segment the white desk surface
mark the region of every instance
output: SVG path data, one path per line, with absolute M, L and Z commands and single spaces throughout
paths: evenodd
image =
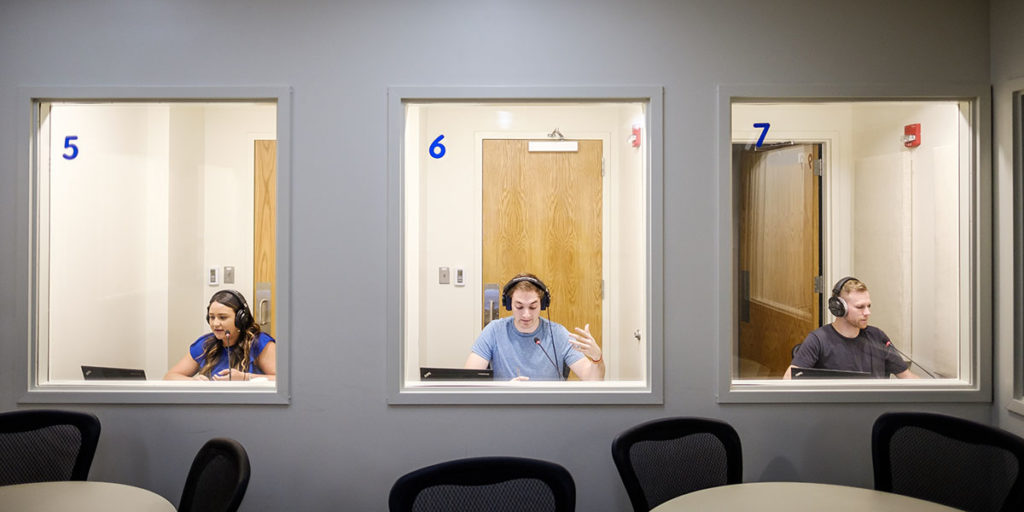
M 0 486 L 0 511 L 37 512 L 70 511 L 79 512 L 175 512 L 175 507 L 160 495 L 141 488 L 115 483 L 88 481 L 58 481 Z
M 749 510 L 760 512 L 795 512 L 827 510 L 831 512 L 871 511 L 876 512 L 954 512 L 958 510 L 939 504 L 905 496 L 868 489 L 827 484 L 792 482 L 757 482 L 714 487 L 679 496 L 654 508 L 651 512 L 708 511 L 726 511 Z

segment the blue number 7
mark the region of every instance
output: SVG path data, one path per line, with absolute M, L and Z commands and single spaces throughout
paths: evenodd
M 755 147 L 761 147 L 768 131 L 770 127 L 770 123 L 765 122 L 763 123 L 754 123 L 753 127 L 757 128 L 761 128 L 763 129 L 757 142 Z

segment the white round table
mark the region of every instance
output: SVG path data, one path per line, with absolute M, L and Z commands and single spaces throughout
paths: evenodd
M 175 512 L 175 507 L 160 495 L 141 488 L 115 483 L 88 481 L 58 481 L 0 486 L 0 511 L 37 512 L 70 511 L 77 512 Z
M 828 484 L 791 482 L 758 482 L 720 486 L 689 493 L 672 499 L 652 509 L 652 512 L 704 511 L 727 511 L 748 510 L 760 512 L 814 512 L 825 510 L 832 512 L 870 511 L 875 512 L 954 512 L 958 510 L 944 505 L 905 496 L 868 489 Z

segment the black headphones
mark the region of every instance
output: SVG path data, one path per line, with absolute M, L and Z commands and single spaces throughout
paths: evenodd
M 551 300 L 551 295 L 544 283 L 535 277 L 527 276 L 519 276 L 510 280 L 503 288 L 501 301 L 506 310 L 511 311 L 512 305 L 511 291 L 518 283 L 525 282 L 529 282 L 541 290 L 542 294 L 540 301 L 540 309 L 544 310 L 549 307 Z
M 241 331 L 247 331 L 253 324 L 253 317 L 245 299 L 243 295 L 237 291 L 230 289 L 224 289 L 216 293 L 227 293 L 233 296 L 240 304 L 240 308 L 235 313 L 234 326 Z M 206 322 L 209 323 L 209 304 L 207 308 Z M 211 297 L 211 303 L 215 301 Z
M 845 317 L 848 312 L 847 304 L 845 302 L 840 296 L 843 287 L 849 280 L 857 280 L 855 277 L 847 276 L 838 281 L 832 289 L 832 294 L 828 300 L 828 311 L 838 318 Z

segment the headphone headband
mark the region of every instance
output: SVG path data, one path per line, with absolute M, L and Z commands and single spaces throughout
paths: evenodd
M 527 275 L 520 275 L 508 281 L 502 290 L 502 303 L 506 310 L 511 310 L 511 291 L 516 285 L 523 282 L 527 282 L 538 288 L 541 292 L 541 310 L 545 310 L 550 305 L 551 295 L 545 284 L 538 278 Z
M 839 280 L 835 285 L 832 290 L 832 297 L 838 297 L 841 293 L 843 286 L 848 282 L 852 280 L 859 280 L 852 276 L 848 276 Z
M 222 293 L 226 293 L 234 297 L 240 303 L 240 307 L 235 311 L 235 327 L 242 330 L 247 330 L 252 326 L 253 320 L 251 311 L 243 295 L 238 291 L 231 289 L 224 289 L 215 293 L 211 299 L 210 303 L 214 302 L 213 298 Z M 207 310 L 207 318 L 209 314 L 209 304 Z

